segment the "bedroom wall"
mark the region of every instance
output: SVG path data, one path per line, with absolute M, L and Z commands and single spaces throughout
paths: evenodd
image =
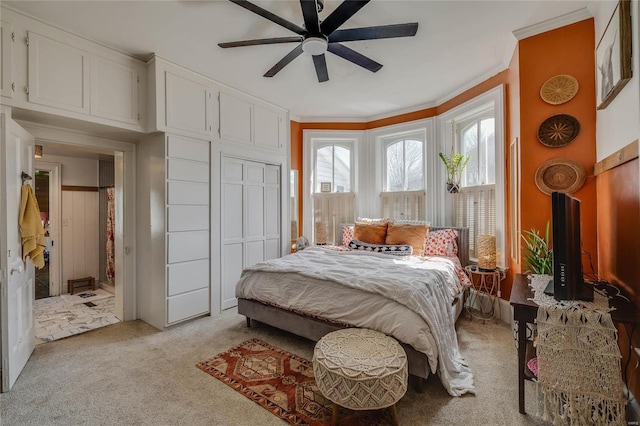
M 630 295 L 636 306 L 640 306 L 640 280 L 637 273 L 640 262 L 640 229 L 637 225 L 640 221 L 640 160 L 636 159 L 600 174 L 597 178 L 599 274 L 605 279 L 621 287 Z M 600 161 L 637 141 L 640 134 L 640 54 L 638 8 L 638 2 L 634 1 L 631 4 L 632 26 L 632 35 L 633 77 L 605 110 L 597 111 L 597 160 Z M 640 382 L 637 369 L 634 373 L 634 368 L 640 360 L 633 353 L 629 357 L 628 334 L 636 347 L 640 347 L 640 333 L 636 328 L 624 330 L 620 325 L 618 326 L 623 365 L 626 369 L 627 384 L 635 396 L 640 395 Z M 594 11 L 595 23 L 595 44 L 600 39 L 615 7 L 618 2 L 600 2 Z
M 506 192 L 507 208 L 507 240 L 510 244 L 514 237 L 511 225 L 515 219 L 519 219 L 520 209 L 517 209 L 517 218 L 512 217 L 512 204 L 518 202 L 511 197 L 510 175 L 511 171 L 510 165 L 512 164 L 510 152 L 510 145 L 513 140 L 517 138 L 520 144 L 520 87 L 519 46 L 516 46 L 509 65 L 506 86 L 506 113 L 508 118 L 507 123 L 507 135 L 505 139 L 505 153 L 507 153 L 505 161 L 506 176 L 507 187 L 505 188 Z M 509 266 L 505 280 L 501 284 L 502 297 L 509 301 L 512 284 L 516 274 L 521 272 L 519 253 L 512 253 L 509 246 L 510 255 L 507 257 Z M 519 234 L 515 236 L 519 243 L 520 238 Z
M 596 161 L 596 126 L 594 40 L 594 20 L 590 19 L 522 40 L 519 44 L 520 91 L 521 176 L 521 230 L 528 230 L 534 228 L 543 232 L 547 222 L 551 217 L 551 198 L 536 188 L 535 174 L 538 167 L 547 160 L 561 157 L 577 161 L 583 166 L 587 175 L 586 184 L 572 195 L 581 200 L 582 229 L 583 249 L 591 254 L 594 266 L 597 270 L 596 217 L 596 189 L 593 167 Z M 580 123 L 580 133 L 574 141 L 564 147 L 550 148 L 541 144 L 537 137 L 538 126 L 547 118 L 560 113 L 573 115 Z M 579 90 L 574 98 L 562 105 L 550 105 L 542 100 L 539 93 L 541 87 L 546 80 L 557 74 L 570 74 L 578 80 Z M 583 255 L 583 267 L 585 272 L 591 272 L 588 258 Z

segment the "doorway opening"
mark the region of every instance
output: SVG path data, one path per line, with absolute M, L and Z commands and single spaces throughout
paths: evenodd
M 45 252 L 45 267 L 36 271 L 36 300 L 34 304 L 35 335 L 37 344 L 60 339 L 119 322 L 116 312 L 116 255 L 115 245 L 117 209 L 117 200 L 123 188 L 116 188 L 115 151 L 43 142 L 43 158 L 35 160 L 36 194 L 41 212 L 47 245 Z M 50 179 L 54 172 L 59 172 L 59 179 Z

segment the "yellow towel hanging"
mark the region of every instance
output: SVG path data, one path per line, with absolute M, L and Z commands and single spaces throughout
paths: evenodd
M 19 224 L 22 242 L 22 258 L 24 262 L 28 256 L 34 265 L 39 269 L 44 268 L 44 251 L 46 244 L 45 234 L 42 225 L 38 203 L 31 186 L 27 184 L 23 184 L 21 191 L 21 204 L 19 218 Z

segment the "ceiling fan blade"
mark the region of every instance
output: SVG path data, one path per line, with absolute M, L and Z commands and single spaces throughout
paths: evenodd
M 345 46 L 338 43 L 330 43 L 327 50 L 333 53 L 374 73 L 378 71 L 383 65 Z
M 327 67 L 325 54 L 320 55 L 312 56 L 318 80 L 318 82 L 324 82 L 329 80 L 328 71 Z
M 306 33 L 305 29 L 266 10 L 248 1 L 244 0 L 228 0 L 248 10 L 261 16 L 298 34 L 303 35 Z
M 328 36 L 350 18 L 371 0 L 344 0 L 321 24 L 321 29 L 322 33 Z
M 320 29 L 319 20 L 316 3 L 316 0 L 300 0 L 305 26 L 307 31 L 312 35 L 316 35 L 320 33 Z
M 223 48 L 242 47 L 247 46 L 262 45 L 275 44 L 295 42 L 301 42 L 304 38 L 297 36 L 292 37 L 284 37 L 272 38 L 258 39 L 239 41 L 234 42 L 218 43 L 219 47 Z
M 273 77 L 287 65 L 302 53 L 302 47 L 303 46 L 299 45 L 291 51 L 276 64 L 264 74 L 264 77 Z
M 349 29 L 337 30 L 329 36 L 329 42 L 339 42 L 363 40 L 381 39 L 413 36 L 416 34 L 418 27 L 418 23 L 406 23 L 404 24 L 398 24 Z

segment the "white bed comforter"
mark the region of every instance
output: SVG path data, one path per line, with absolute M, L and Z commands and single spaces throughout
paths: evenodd
M 433 373 L 437 369 L 442 383 L 451 395 L 457 396 L 474 391 L 472 374 L 459 351 L 451 306 L 452 295 L 457 294 L 461 287 L 452 262 L 432 260 L 410 256 L 405 258 L 362 252 L 337 252 L 320 248 L 309 248 L 295 254 L 257 264 L 245 269 L 236 289 L 236 296 L 268 302 L 290 309 L 297 309 L 334 320 L 345 320 L 344 316 L 331 314 L 337 309 L 347 310 L 357 314 L 345 321 L 357 326 L 372 328 L 393 336 L 427 355 Z M 267 272 L 275 278 L 293 273 L 311 279 L 313 284 L 300 280 L 300 286 L 292 285 L 292 280 L 286 280 L 286 284 L 278 285 L 278 280 L 264 280 L 260 272 Z M 362 294 L 352 290 L 369 292 L 371 297 L 361 298 Z M 317 287 L 319 281 L 325 281 L 327 286 Z M 360 300 L 353 300 L 354 295 Z

